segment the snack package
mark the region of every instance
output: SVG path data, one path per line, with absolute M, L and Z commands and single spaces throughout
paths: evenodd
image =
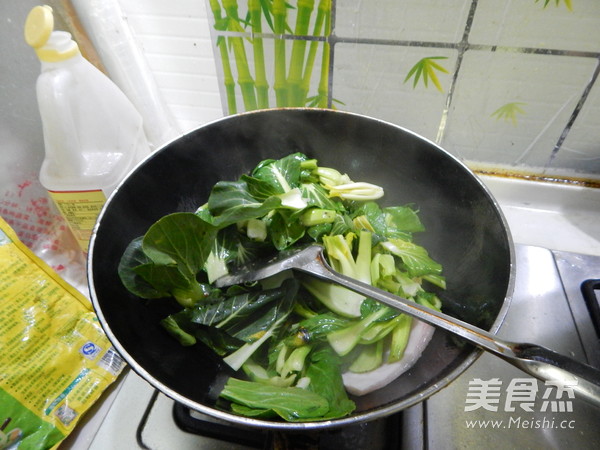
M 112 347 L 104 333 L 88 299 L 57 275 L 54 271 L 23 244 L 4 220 L 0 217 L 0 449 L 46 449 L 56 447 L 74 428 L 82 416 L 117 377 L 124 367 L 124 361 Z

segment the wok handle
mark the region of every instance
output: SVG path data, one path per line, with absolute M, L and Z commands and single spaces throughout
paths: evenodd
M 538 345 L 505 341 L 488 332 L 463 321 L 423 306 L 419 304 L 343 275 L 335 271 L 329 266 L 321 251 L 316 257 L 301 263 L 293 268 L 337 284 L 410 315 L 431 325 L 447 330 L 481 348 L 496 355 L 525 372 L 541 380 L 556 383 L 558 387 L 569 387 L 583 399 L 600 408 L 600 370 L 582 363 Z

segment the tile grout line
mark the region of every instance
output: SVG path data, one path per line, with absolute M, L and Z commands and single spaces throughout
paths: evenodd
M 573 111 L 568 121 L 552 151 L 547 164 L 544 170 L 545 170 L 551 166 L 558 153 L 572 128 L 588 97 L 591 90 L 595 84 L 600 72 L 600 57 L 598 57 L 596 67 L 578 102 Z
M 402 40 L 371 38 L 353 38 L 334 35 L 326 36 L 302 36 L 287 34 L 236 32 L 219 31 L 217 35 L 225 37 L 237 37 L 250 38 L 254 36 L 266 39 L 300 40 L 311 41 L 324 41 L 333 42 L 337 44 L 351 44 L 429 48 L 452 49 L 459 50 L 466 45 L 461 41 L 456 43 L 436 41 Z M 467 43 L 468 50 L 529 54 L 533 54 L 551 56 L 559 56 L 593 58 L 600 58 L 600 52 L 596 51 L 585 51 L 562 49 L 528 47 L 510 46 L 502 46 L 495 44 L 481 44 Z M 472 0 L 476 3 L 479 0 Z
M 478 0 L 472 0 L 462 37 L 458 47 L 458 54 L 450 86 L 446 99 L 435 142 L 440 146 L 446 130 L 448 116 L 459 74 L 465 52 L 469 49 L 469 45 L 468 40 L 475 14 Z

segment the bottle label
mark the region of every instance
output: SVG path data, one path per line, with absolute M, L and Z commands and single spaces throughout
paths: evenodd
M 75 238 L 84 252 L 88 251 L 90 237 L 98 216 L 106 200 L 106 198 L 102 190 L 88 190 L 84 191 L 48 191 L 50 196 L 58 208 L 60 212 L 68 224 Z

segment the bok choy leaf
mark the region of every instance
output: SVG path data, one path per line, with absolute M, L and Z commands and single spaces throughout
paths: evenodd
M 288 279 L 283 282 L 282 287 L 284 294 L 282 298 L 271 306 L 268 310 L 246 326 L 240 329 L 231 330 L 235 333 L 233 336 L 239 339 L 245 340 L 246 344 L 241 347 L 233 353 L 224 358 L 224 361 L 237 371 L 244 364 L 261 345 L 274 335 L 291 313 L 294 305 L 299 284 L 297 280 L 293 279 Z
M 310 419 L 317 419 L 323 417 L 330 409 L 327 399 L 313 392 L 295 387 L 280 387 L 268 385 L 262 383 L 246 381 L 230 378 L 221 393 L 222 397 L 252 409 L 258 409 L 262 415 L 267 410 L 271 410 L 287 421 L 302 421 Z
M 326 346 L 322 346 L 311 354 L 311 364 L 307 367 L 306 376 L 311 380 L 307 389 L 327 399 L 329 406 L 329 410 L 321 419 L 328 419 L 347 416 L 355 409 L 355 403 L 349 399 L 344 387 L 342 379 L 339 359 L 332 349 Z
M 427 275 L 439 275 L 442 269 L 441 265 L 432 259 L 425 248 L 414 243 L 400 239 L 391 239 L 380 244 L 384 248 L 391 253 L 399 257 L 405 265 L 409 275 L 415 277 Z
M 275 196 L 268 197 L 263 201 L 258 200 L 249 193 L 247 185 L 244 181 L 230 182 L 218 182 L 212 189 L 208 202 L 208 209 L 213 218 L 211 223 L 215 226 L 221 228 L 250 219 L 262 217 L 281 205 L 281 199 Z
M 212 243 L 218 230 L 194 214 L 182 212 L 171 214 L 162 218 L 154 224 L 150 228 L 144 236 L 142 243 L 142 249 L 154 264 L 161 265 L 176 265 L 182 274 L 189 279 L 194 277 L 203 267 L 212 247 Z
M 307 159 L 306 156 L 300 153 L 294 153 L 278 160 L 265 160 L 256 167 L 252 173 L 252 177 L 262 180 L 277 189 L 280 195 L 300 186 L 302 171 L 301 163 Z
M 121 280 L 130 291 L 143 298 L 158 298 L 171 294 L 184 306 L 189 306 L 206 295 L 206 289 L 197 282 L 196 275 L 201 271 L 210 252 L 217 229 L 192 213 L 175 213 L 164 217 L 151 226 L 144 236 L 131 242 L 121 259 L 118 270 Z

